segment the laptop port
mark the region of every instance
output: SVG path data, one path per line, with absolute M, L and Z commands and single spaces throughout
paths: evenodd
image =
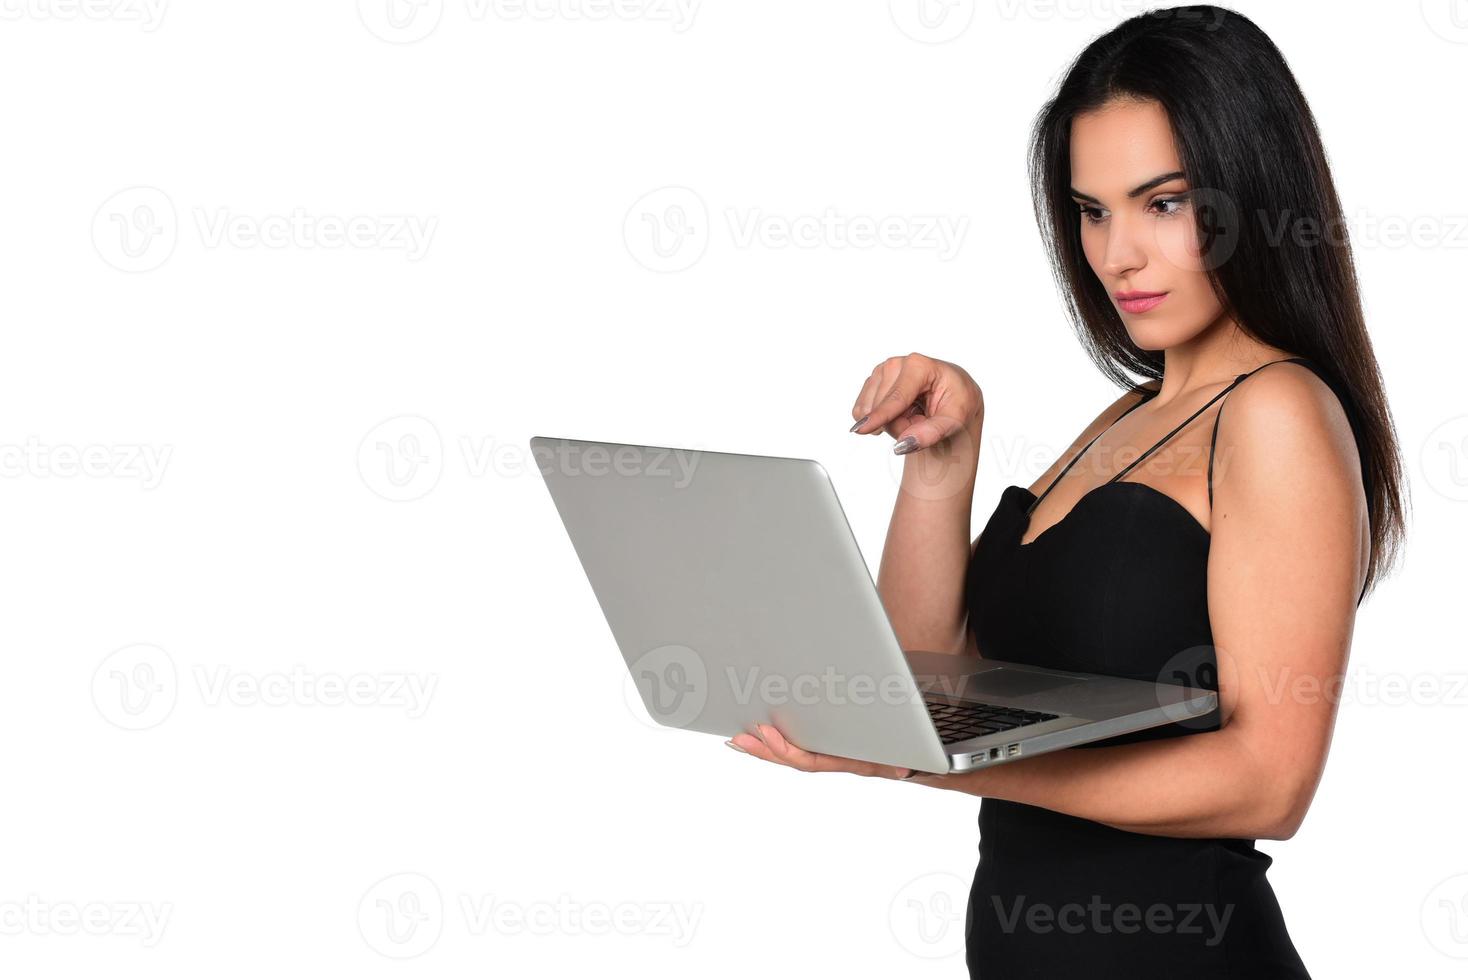
M 992 760 L 996 760 L 1000 758 L 1002 754 L 1002 749 L 999 747 L 994 747 L 989 750 L 989 758 Z
M 1018 756 L 1020 753 L 1020 743 L 1012 743 L 1007 746 L 1007 754 L 1011 757 Z

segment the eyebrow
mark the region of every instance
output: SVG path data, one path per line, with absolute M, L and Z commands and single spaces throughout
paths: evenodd
M 1153 178 L 1136 187 L 1127 193 L 1128 199 L 1135 198 L 1157 186 L 1174 179 L 1186 177 L 1184 171 L 1173 171 Z M 1072 187 L 1069 192 L 1073 197 L 1100 204 L 1099 199 L 1087 194 L 1081 193 Z

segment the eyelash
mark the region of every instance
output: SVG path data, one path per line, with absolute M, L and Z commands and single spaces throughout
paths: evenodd
M 1180 206 L 1188 202 L 1189 192 L 1167 197 L 1161 197 L 1149 202 L 1149 206 L 1161 204 L 1176 204 Z M 1082 205 L 1078 208 L 1084 221 L 1091 224 L 1099 224 L 1105 219 L 1092 216 L 1098 209 Z M 1161 217 L 1173 217 L 1180 213 L 1182 207 L 1178 210 L 1162 214 Z

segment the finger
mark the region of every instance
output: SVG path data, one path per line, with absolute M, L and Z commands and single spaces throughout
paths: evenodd
M 780 764 L 787 764 L 774 755 L 768 746 L 760 739 L 746 733 L 740 733 L 729 740 L 734 744 L 748 754 L 764 761 Z
M 756 727 L 767 746 L 777 759 L 794 768 L 809 772 L 846 772 L 864 775 L 873 775 L 880 768 L 877 764 L 835 756 L 813 753 L 792 744 L 773 726 L 757 724 Z
M 893 448 L 895 453 L 901 455 L 926 449 L 947 439 L 963 427 L 963 423 L 960 419 L 949 416 L 914 416 L 902 433 L 898 443 Z M 910 444 L 906 443 L 909 438 L 914 441 Z
M 903 358 L 890 358 L 878 365 L 864 387 L 854 410 L 858 419 L 870 416 L 881 394 L 889 388 L 901 371 Z M 861 425 L 852 429 L 860 434 L 870 434 L 881 430 L 882 425 L 874 423 L 869 419 Z
M 880 382 L 880 367 L 873 371 L 864 382 L 852 407 L 852 416 L 859 423 L 864 422 L 864 417 L 868 412 L 867 406 L 874 400 L 876 388 Z M 852 431 L 857 431 L 861 424 L 852 427 Z
M 882 392 L 872 406 L 864 429 L 872 430 L 889 424 L 905 415 L 914 404 L 931 386 L 933 377 L 933 364 L 928 358 L 915 354 L 903 359 L 900 368 L 890 384 L 884 385 Z

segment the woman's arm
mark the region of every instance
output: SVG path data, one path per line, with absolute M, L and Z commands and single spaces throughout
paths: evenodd
M 964 586 L 972 549 L 970 520 L 982 426 L 982 409 L 976 421 L 942 447 L 907 455 L 878 570 L 877 588 L 903 649 L 958 653 L 963 651 L 966 617 Z
M 1132 831 L 1169 836 L 1287 839 L 1299 828 L 1319 781 L 1328 750 L 1343 676 L 1369 547 L 1369 533 L 1357 451 L 1343 411 L 1328 387 L 1305 368 L 1264 373 L 1239 385 L 1221 419 L 1216 453 L 1208 581 L 1209 607 L 1220 670 L 1220 703 L 1225 725 L 1219 731 L 1115 747 L 1065 750 L 965 774 L 917 777 L 926 784 L 1035 805 Z
M 963 368 L 918 354 L 889 359 L 875 369 L 853 407 L 853 417 L 867 421 L 856 428 L 866 434 L 888 430 L 900 440 L 911 435 L 919 448 L 904 455 L 903 472 L 877 575 L 877 588 L 899 641 L 905 649 L 960 653 L 965 639 L 964 583 L 970 554 L 970 519 L 983 422 L 983 394 Z

